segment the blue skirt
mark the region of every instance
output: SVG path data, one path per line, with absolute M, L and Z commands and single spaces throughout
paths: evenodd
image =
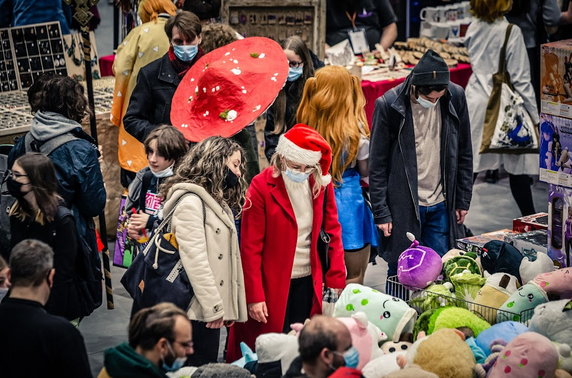
M 345 250 L 358 250 L 363 248 L 368 244 L 374 247 L 378 247 L 378 235 L 371 210 L 367 205 L 364 199 L 360 182 L 360 176 L 356 169 L 347 169 L 343 175 L 343 183 L 339 186 L 334 188 L 335 195 L 338 212 L 338 218 L 341 225 L 343 246 Z

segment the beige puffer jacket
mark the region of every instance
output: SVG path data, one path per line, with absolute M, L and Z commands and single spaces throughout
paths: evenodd
M 176 237 L 183 266 L 192 285 L 194 296 L 187 311 L 189 319 L 207 322 L 218 320 L 221 316 L 225 320 L 243 322 L 247 321 L 247 310 L 241 259 L 236 228 L 232 212 L 226 204 L 220 204 L 200 186 L 188 183 L 174 184 L 170 190 L 163 210 L 163 214 L 169 214 L 173 207 L 182 196 L 184 196 L 175 208 L 171 224 L 171 230 Z

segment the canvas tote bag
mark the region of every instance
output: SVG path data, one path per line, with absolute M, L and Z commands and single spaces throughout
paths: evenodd
M 501 50 L 499 61 L 498 72 L 493 75 L 493 88 L 487 106 L 480 153 L 512 153 L 517 154 L 538 152 L 539 141 L 537 127 L 525 108 L 523 98 L 515 91 L 506 68 L 506 51 L 507 45 L 513 25 L 509 24 L 507 28 L 504 43 Z

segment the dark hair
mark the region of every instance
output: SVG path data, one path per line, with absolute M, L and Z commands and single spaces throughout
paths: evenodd
M 182 8 L 187 11 L 190 11 L 197 15 L 201 20 L 207 20 L 213 18 L 217 18 L 220 16 L 221 0 L 198 1 L 196 0 L 185 0 Z
M 415 86 L 416 96 L 420 93 L 424 95 L 428 95 L 434 91 L 439 92 L 440 92 L 444 90 L 449 86 L 445 85 L 435 85 L 421 86 L 417 85 Z
M 145 153 L 150 154 L 150 144 L 153 140 L 157 141 L 157 152 L 159 155 L 167 160 L 174 160 L 176 164 L 186 153 L 189 147 L 188 143 L 181 132 L 171 125 L 162 125 L 152 131 L 147 137 L 144 142 Z
M 10 274 L 12 287 L 37 287 L 46 279 L 50 271 L 53 267 L 53 259 L 54 253 L 51 247 L 47 244 L 38 240 L 30 239 L 25 239 L 14 246 L 11 252 L 9 261 L 10 269 Z
M 286 86 L 280 91 L 273 106 L 275 113 L 275 117 L 274 134 L 280 134 L 285 131 L 286 127 L 291 125 L 286 125 L 295 123 L 295 115 L 300 102 L 305 84 L 308 78 L 314 76 L 315 70 L 312 58 L 309 49 L 302 39 L 299 36 L 295 35 L 289 37 L 281 43 L 283 50 L 291 50 L 302 59 L 303 65 L 303 72 L 301 77 L 290 85 L 288 90 Z M 286 89 L 290 92 L 291 96 L 296 101 L 289 103 L 287 100 Z M 288 120 L 285 119 L 289 109 L 292 119 Z
M 237 32 L 233 28 L 226 24 L 218 23 L 211 23 L 204 26 L 202 30 L 202 38 L 200 46 L 205 54 L 209 52 L 233 42 L 237 40 Z
M 160 303 L 154 306 L 140 310 L 133 317 L 130 322 L 128 330 L 128 339 L 129 345 L 133 348 L 141 347 L 144 350 L 150 350 L 154 348 L 157 343 L 161 338 L 165 338 L 171 343 L 175 341 L 174 328 L 176 319 L 179 315 L 188 321 L 187 313 L 171 303 Z
M 174 16 L 169 18 L 165 25 L 165 30 L 170 42 L 172 39 L 172 31 L 175 26 L 179 29 L 179 33 L 184 36 L 187 40 L 192 41 L 200 35 L 202 30 L 202 26 L 200 20 L 194 13 L 186 11 L 180 11 Z
M 65 76 L 55 76 L 44 84 L 42 93 L 42 98 L 38 105 L 37 111 L 48 111 L 58 113 L 68 118 L 80 123 L 83 118 L 89 111 L 87 107 L 87 100 L 84 94 L 84 88 L 79 82 L 72 78 Z
M 29 88 L 27 92 L 28 101 L 31 109 L 31 112 L 34 113 L 38 111 L 41 103 L 44 96 L 44 89 L 47 82 L 57 76 L 53 73 L 43 73 L 37 77 Z
M 54 165 L 48 156 L 38 152 L 31 152 L 21 156 L 15 160 L 14 164 L 17 163 L 21 166 L 28 178 L 39 209 L 39 213 L 36 213 L 29 204 L 27 200 L 20 197 L 10 211 L 10 215 L 15 215 L 20 219 L 31 218 L 41 224 L 53 221 L 55 217 L 61 198 L 58 194 L 58 183 Z
M 313 364 L 316 360 L 324 348 L 334 351 L 337 349 L 338 342 L 336 333 L 333 330 L 326 328 L 327 324 L 317 319 L 313 318 L 310 323 L 302 328 L 298 340 L 300 356 L 303 362 Z M 313 325 L 312 322 L 316 322 Z

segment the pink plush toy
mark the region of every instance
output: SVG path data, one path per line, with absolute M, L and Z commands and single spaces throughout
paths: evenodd
M 425 288 L 435 281 L 440 274 L 443 266 L 442 259 L 433 249 L 424 246 L 420 246 L 414 235 L 407 232 L 407 236 L 412 242 L 411 246 L 403 252 L 401 254 L 398 260 L 398 265 L 397 274 L 399 282 L 408 287 L 419 289 Z
M 369 322 L 365 313 L 361 312 L 357 312 L 350 317 L 336 318 L 346 325 L 350 332 L 352 340 L 352 345 L 359 351 L 359 363 L 357 367 L 358 369 L 362 369 L 369 361 L 374 359 L 383 355 L 383 351 L 379 347 L 379 343 L 387 339 L 387 335 L 370 322 Z
M 532 280 L 536 283 L 550 296 L 555 296 L 561 299 L 572 299 L 572 267 L 568 267 L 545 273 L 541 273 Z

